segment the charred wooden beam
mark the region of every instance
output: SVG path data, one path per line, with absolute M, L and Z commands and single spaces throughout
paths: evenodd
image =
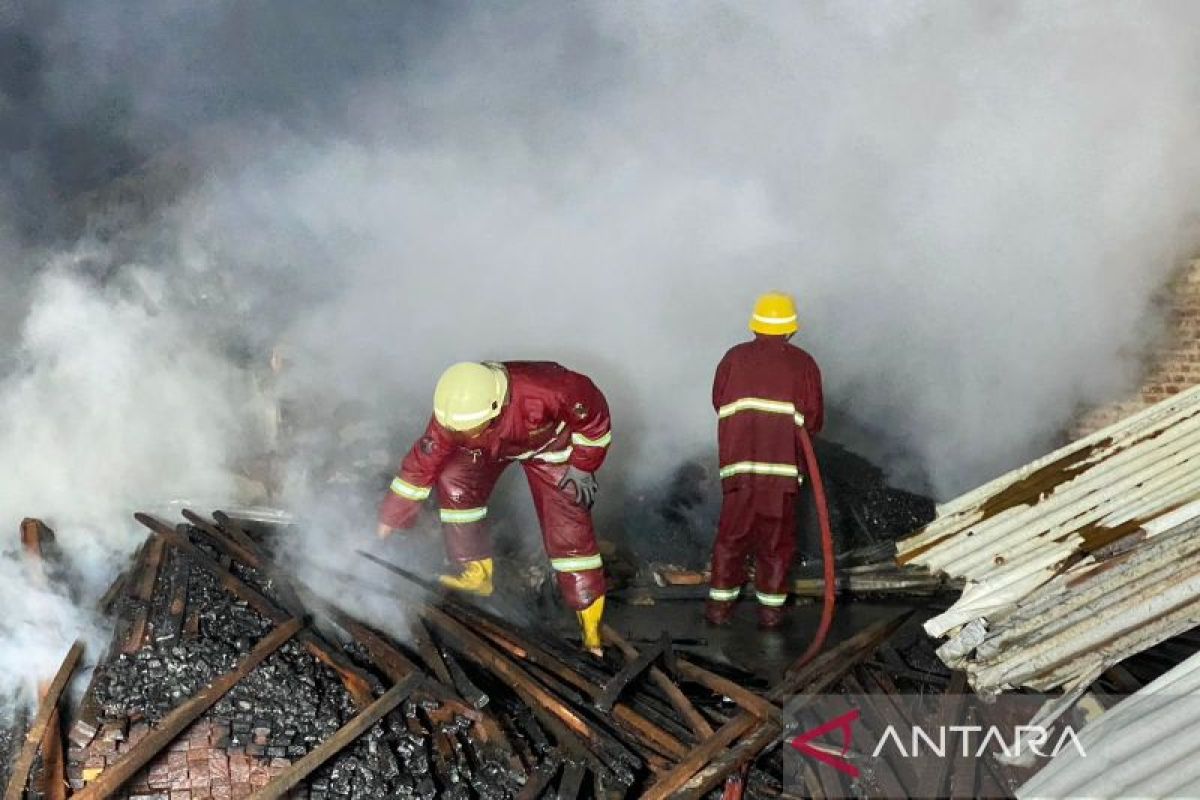
M 488 619 L 478 618 L 472 621 L 475 628 L 497 647 L 511 657 L 527 662 L 564 686 L 580 691 L 590 700 L 594 700 L 602 692 L 602 687 L 584 677 L 535 643 L 527 640 L 517 631 L 508 629 Z M 682 758 L 688 751 L 687 746 L 675 736 L 627 703 L 616 703 L 612 710 L 613 719 L 624 730 L 630 731 L 648 743 L 658 752 L 673 759 Z
M 836 580 L 836 592 L 854 595 L 882 595 L 926 597 L 963 587 L 961 581 L 918 571 L 914 569 L 898 569 L 892 561 L 885 563 L 856 568 L 838 568 Z M 708 594 L 708 574 L 696 571 L 659 571 L 654 572 L 658 585 L 629 587 L 612 593 L 626 602 L 637 605 L 652 605 L 656 602 L 703 600 Z M 788 588 L 791 595 L 806 598 L 821 598 L 824 592 L 824 579 L 819 577 L 796 577 Z M 743 589 L 753 590 L 752 584 L 747 583 Z
M 576 800 L 581 793 L 586 772 L 585 764 L 578 762 L 568 762 L 563 770 L 558 789 L 558 800 Z
M 716 731 L 713 736 L 700 744 L 670 772 L 663 776 L 642 796 L 647 800 L 660 800 L 671 797 L 686 784 L 689 779 L 735 742 L 756 727 L 761 720 L 748 713 L 744 713 L 735 717 Z
M 921 779 L 915 797 L 936 797 L 944 795 L 943 787 L 946 783 L 951 764 L 949 759 L 938 758 L 934 760 L 934 764 L 922 772 Z M 966 672 L 956 671 L 943 698 L 943 704 L 939 716 L 939 724 L 944 726 L 954 721 L 963 702 L 966 688 Z
M 412 675 L 389 690 L 300 760 L 293 764 L 263 788 L 251 795 L 251 800 L 276 800 L 283 797 L 306 777 L 365 733 L 390 712 L 396 709 L 419 685 L 423 679 L 418 675 Z
M 535 800 L 541 798 L 562 767 L 562 761 L 557 758 L 551 758 L 544 761 L 533 771 L 520 792 L 516 797 L 516 800 Z
M 55 540 L 53 532 L 42 520 L 35 518 L 24 518 L 20 525 L 20 531 L 22 546 L 25 552 L 40 561 L 46 556 L 46 547 Z
M 454 759 L 454 749 L 447 736 L 431 721 L 426 727 L 426 740 L 430 745 L 430 751 L 434 770 L 439 784 L 446 793 L 452 790 L 456 783 Z
M 221 529 L 246 549 L 256 552 L 261 558 L 266 559 L 266 554 L 261 546 L 236 522 L 223 511 L 218 510 L 213 513 L 213 518 Z
M 97 602 L 96 609 L 102 614 L 106 615 L 110 613 L 116 601 L 125 589 L 130 575 L 130 570 L 123 570 L 117 576 L 106 591 Z M 138 550 L 137 558 L 140 560 L 142 551 Z
M 650 678 L 667 696 L 670 701 L 700 740 L 713 735 L 713 728 L 673 680 L 658 667 L 650 667 Z M 625 659 L 636 658 L 637 651 L 615 631 L 610 626 L 604 626 L 604 632 L 606 637 L 621 650 Z M 675 658 L 673 662 L 675 669 L 678 669 L 679 659 Z
M 413 643 L 417 653 L 430 671 L 445 685 L 453 686 L 453 679 L 440 651 L 435 645 L 429 631 L 421 619 L 415 618 L 411 623 L 409 627 L 413 637 Z
M 691 756 L 652 786 L 644 796 L 648 800 L 663 800 L 668 797 L 696 800 L 717 787 L 731 774 L 749 762 L 775 741 L 782 732 L 782 727 L 777 721 L 760 719 L 748 712 L 742 712 L 719 729 L 713 738 L 696 750 L 703 751 L 701 758 Z M 808 698 L 834 684 L 854 665 L 871 654 L 879 644 L 891 636 L 910 615 L 905 613 L 889 621 L 876 623 L 835 647 L 827 650 L 807 664 L 798 664 L 786 671 L 783 680 L 768 694 L 768 699 L 775 702 L 785 701 L 803 691 Z M 808 700 L 803 695 L 792 702 L 801 708 Z M 726 750 L 729 744 L 744 736 L 734 748 Z
M 321 610 L 327 615 L 352 638 L 366 649 L 372 660 L 390 681 L 398 683 L 414 674 L 424 675 L 423 670 L 399 650 L 370 628 L 332 605 L 321 604 Z M 413 694 L 418 697 L 426 695 L 440 703 L 452 706 L 455 712 L 476 722 L 480 717 L 478 711 L 463 703 L 455 694 L 454 688 L 429 677 Z
M 11 767 L 9 780 L 6 790 L 4 800 L 22 800 L 33 763 L 52 720 L 55 716 L 62 696 L 81 659 L 84 647 L 82 642 L 76 641 L 71 647 L 46 692 L 16 760 Z
M 621 693 L 628 687 L 630 683 L 651 668 L 655 661 L 664 655 L 665 648 L 669 648 L 669 642 L 660 641 L 653 646 L 645 649 L 633 659 L 628 660 L 624 667 L 611 679 L 604 686 L 600 694 L 595 700 L 596 707 L 603 711 L 610 711 Z
M 713 692 L 731 699 L 743 709 L 762 719 L 779 719 L 780 708 L 756 693 L 733 681 L 718 675 L 684 658 L 677 658 L 677 668 L 681 677 L 698 684 Z
M 206 539 L 220 550 L 247 565 L 256 569 L 263 569 L 266 561 L 257 548 L 248 546 L 231 535 L 228 531 L 218 527 L 189 509 L 184 509 L 181 514 L 196 528 L 206 535 Z
M 158 643 L 174 641 L 181 637 L 183 630 L 184 616 L 187 610 L 187 605 L 191 568 L 189 560 L 180 553 L 175 553 L 171 560 L 170 569 L 165 572 L 159 592 L 165 592 L 163 613 L 154 615 L 157 622 L 153 634 L 154 641 Z
M 213 515 L 218 527 L 210 525 L 198 515 L 185 509 L 183 515 L 195 524 L 202 521 L 206 524 L 202 530 L 215 532 L 230 549 L 223 550 L 252 568 L 261 572 L 273 584 L 279 603 L 292 615 L 299 616 L 305 613 L 303 604 L 296 590 L 288 579 L 278 570 L 265 550 L 236 523 L 222 511 L 216 511 Z
M 165 544 L 162 539 L 155 537 L 150 540 L 146 548 L 146 559 L 134 585 L 133 598 L 143 602 L 148 602 L 153 598 L 159 572 L 165 551 Z
M 867 689 L 853 672 L 843 677 L 842 684 L 850 694 L 858 695 L 863 724 L 866 729 L 881 737 L 890 724 L 897 731 L 907 729 L 907 724 L 892 706 L 890 699 L 869 695 Z M 919 780 L 908 760 L 895 757 L 889 758 L 883 757 L 878 760 L 877 771 L 880 775 L 880 781 L 887 795 L 899 797 L 914 796 Z M 881 699 L 883 703 L 877 703 L 876 699 Z
M 151 604 L 165 552 L 165 543 L 155 536 L 146 546 L 144 558 L 133 586 L 131 597 L 138 605 L 132 619 L 127 633 L 121 646 L 121 651 L 128 655 L 140 649 L 146 637 Z
M 514 774 L 523 776 L 526 772 L 503 728 L 493 716 L 464 703 L 457 694 L 454 687 L 429 676 L 413 694 L 417 697 L 428 697 L 455 713 L 472 721 L 483 744 L 507 761 Z M 316 606 L 362 646 L 366 648 L 372 660 L 394 684 L 413 674 L 424 674 L 423 669 L 372 629 L 330 603 L 315 600 Z M 429 639 L 428 632 L 418 620 L 419 630 Z M 312 598 L 312 594 L 300 586 L 306 597 Z
M 491 655 L 518 659 L 540 669 L 563 685 L 581 691 L 592 700 L 602 691 L 600 686 L 571 667 L 576 665 L 597 673 L 598 668 L 581 662 L 570 665 L 561 658 L 546 651 L 542 644 L 502 623 L 484 610 L 462 606 L 445 597 L 446 609 L 435 609 L 438 614 L 467 628 Z M 651 742 L 657 751 L 673 758 L 681 758 L 687 751 L 687 747 L 675 737 L 624 703 L 618 703 L 613 710 L 613 720 L 624 730 L 633 731 Z M 569 725 L 545 714 L 527 695 L 522 698 L 533 708 L 548 727 L 556 726 L 572 739 L 565 746 L 582 749 L 578 738 Z M 423 588 L 435 588 L 410 572 L 363 551 L 358 551 L 361 556 L 404 578 L 414 585 Z M 479 636 L 483 636 L 501 652 L 494 652 Z M 596 765 L 603 770 L 606 766 L 598 761 Z M 389 590 L 382 590 L 388 594 L 396 594 Z
M 74 800 L 102 800 L 116 794 L 124 784 L 164 749 L 187 728 L 214 705 L 238 683 L 304 628 L 301 620 L 292 619 L 285 622 L 261 640 L 237 667 L 214 680 L 204 689 L 167 714 L 150 733 L 101 774 L 98 779 L 73 796 Z
M 454 685 L 462 697 L 476 709 L 482 709 L 486 707 L 490 700 L 489 696 L 474 684 L 454 655 L 448 651 L 443 649 L 441 653 Z
M 46 727 L 40 748 L 43 763 L 40 783 L 38 789 L 45 800 L 66 800 L 66 769 L 61 714 L 56 706 Z M 39 694 L 39 702 L 44 702 L 49 691 L 49 684 L 41 686 Z
M 950 680 L 950 676 L 932 673 L 905 667 L 899 667 L 873 659 L 868 661 L 868 665 L 887 672 L 893 678 L 898 677 L 935 687 L 940 691 L 946 687 Z
M 508 683 L 535 713 L 541 715 L 554 727 L 564 729 L 575 742 L 584 744 L 606 771 L 624 785 L 630 785 L 634 779 L 633 769 L 642 767 L 641 761 L 618 742 L 542 686 L 523 669 L 492 648 L 482 639 L 451 616 L 436 608 L 426 607 L 424 615 L 459 652 L 497 675 Z

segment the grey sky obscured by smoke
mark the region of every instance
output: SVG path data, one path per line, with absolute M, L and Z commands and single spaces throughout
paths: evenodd
M 926 479 L 942 498 L 1039 453 L 1083 404 L 1108 398 L 1131 384 L 1143 344 L 1157 332 L 1148 299 L 1196 244 L 1200 48 L 1187 33 L 1200 11 L 1186 4 L 725 4 L 642 4 L 530 5 L 467 14 L 409 64 L 402 76 L 363 81 L 339 118 L 295 135 L 280 130 L 184 203 L 185 228 L 200 251 L 275 263 L 275 291 L 302 287 L 321 298 L 297 316 L 287 335 L 317 363 L 316 377 L 356 394 L 385 396 L 416 425 L 426 417 L 430 385 L 446 362 L 478 357 L 552 357 L 593 373 L 613 397 L 620 434 L 607 481 L 644 481 L 711 445 L 712 420 L 706 392 L 714 362 L 741 337 L 753 295 L 774 286 L 795 291 L 807 326 L 797 340 L 817 353 L 845 431 L 869 455 L 904 453 L 890 464 L 903 479 Z
M 427 417 L 432 384 L 445 364 L 467 358 L 552 358 L 592 374 L 611 398 L 618 438 L 602 479 L 610 515 L 623 497 L 663 478 L 684 458 L 710 456 L 714 426 L 707 394 L 715 361 L 741 338 L 752 297 L 773 287 L 794 291 L 806 326 L 796 341 L 813 351 L 825 369 L 832 436 L 885 463 L 895 477 L 947 497 L 1043 451 L 1082 404 L 1108 399 L 1134 383 L 1143 346 L 1158 330 L 1151 298 L 1175 266 L 1196 251 L 1200 177 L 1200 6 L 1187 2 L 737 3 L 285 3 L 59 0 L 21 9 L 0 0 L 0 337 L 1 456 L 36 459 L 0 490 L 0 541 L 23 515 L 43 515 L 100 564 L 128 547 L 127 513 L 171 494 L 221 494 L 247 425 L 243 372 L 223 360 L 233 342 L 254 355 L 283 339 L 294 355 L 296 391 L 364 401 L 413 435 Z M 137 215 L 114 214 L 116 177 L 156 188 Z

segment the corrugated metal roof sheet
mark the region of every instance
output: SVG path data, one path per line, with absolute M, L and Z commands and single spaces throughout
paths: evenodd
M 1019 798 L 1063 798 L 1200 797 L 1200 657 L 1198 653 L 1102 715 L 1078 733 L 1084 756 L 1075 748 L 1065 748 L 1016 792 Z
M 925 623 L 928 634 L 954 636 L 940 651 L 947 663 L 967 670 L 977 691 L 988 692 L 1021 685 L 1046 690 L 1072 682 L 1200 622 L 1200 522 L 1200 390 L 1199 386 L 999 478 L 939 508 L 939 517 L 923 530 L 898 544 L 898 560 L 967 580 L 962 596 L 950 609 Z

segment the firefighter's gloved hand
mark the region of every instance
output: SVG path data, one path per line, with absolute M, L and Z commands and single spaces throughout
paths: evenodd
M 569 484 L 574 484 L 577 505 L 590 510 L 594 504 L 596 494 L 598 490 L 598 483 L 593 473 L 583 471 L 573 466 L 569 466 L 567 472 L 558 485 L 559 489 L 567 490 Z

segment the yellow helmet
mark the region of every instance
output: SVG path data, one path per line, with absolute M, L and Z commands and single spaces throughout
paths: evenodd
M 796 307 L 790 295 L 780 292 L 770 292 L 762 295 L 757 299 L 749 325 L 750 330 L 757 333 L 772 335 L 790 335 L 798 330 Z
M 439 423 L 450 430 L 463 431 L 475 428 L 499 416 L 502 410 L 508 387 L 508 379 L 505 370 L 498 365 L 469 362 L 454 364 L 443 373 L 436 386 L 434 396 L 434 414 Z

